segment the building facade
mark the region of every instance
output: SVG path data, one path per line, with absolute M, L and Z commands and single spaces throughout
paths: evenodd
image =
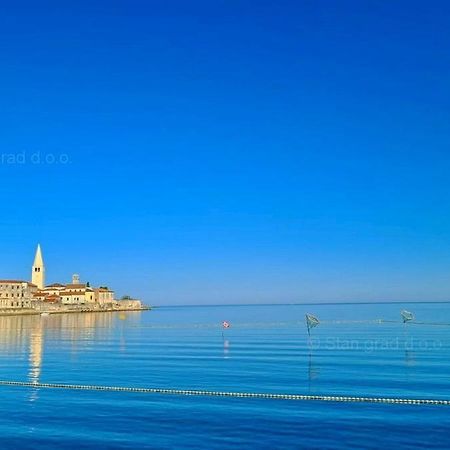
M 102 287 L 94 289 L 95 296 L 95 300 L 99 305 L 104 306 L 109 306 L 113 303 L 115 302 L 114 293 L 115 292 L 106 287 Z
M 31 308 L 33 296 L 37 290 L 37 286 L 30 282 L 19 280 L 0 280 L 0 309 L 4 309 Z

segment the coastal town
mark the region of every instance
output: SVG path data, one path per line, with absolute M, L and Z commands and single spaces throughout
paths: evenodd
M 41 248 L 38 244 L 31 272 L 31 281 L 7 279 L 0 280 L 0 315 L 23 314 L 44 314 L 78 312 L 92 312 L 138 310 L 150 309 L 139 300 L 127 296 L 116 300 L 114 291 L 107 286 L 92 287 L 89 282 L 82 283 L 78 274 L 73 274 L 70 283 L 61 283 L 45 284 L 45 266 Z

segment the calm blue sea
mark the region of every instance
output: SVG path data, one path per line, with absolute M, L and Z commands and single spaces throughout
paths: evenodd
M 450 326 L 432 323 L 450 323 L 450 304 L 381 304 L 161 307 L 147 312 L 57 315 L 46 317 L 0 317 L 0 380 L 123 386 L 158 387 L 228 391 L 450 399 Z M 450 448 L 450 406 L 429 406 L 335 403 L 203 397 L 183 397 L 115 392 L 73 391 L 0 386 L 0 448 L 30 449 L 93 448 L 188 448 L 203 449 L 226 448 L 334 448 Z M 322 323 L 312 331 L 309 341 L 304 322 L 305 312 L 316 315 Z M 400 324 L 400 311 L 404 308 L 411 310 L 422 324 Z M 222 320 L 231 324 L 222 337 Z M 378 323 L 377 318 L 393 322 Z

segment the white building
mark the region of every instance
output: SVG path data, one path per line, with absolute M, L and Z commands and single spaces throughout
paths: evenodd
M 74 274 L 72 278 L 72 283 L 65 285 L 63 289 L 58 293 L 61 297 L 61 303 L 67 305 L 81 305 L 92 304 L 96 301 L 94 289 L 92 289 L 86 284 L 80 282 L 79 274 Z

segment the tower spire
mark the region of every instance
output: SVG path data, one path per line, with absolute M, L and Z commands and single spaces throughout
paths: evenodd
M 38 286 L 39 289 L 43 289 L 45 284 L 45 267 L 44 263 L 41 249 L 40 244 L 38 244 L 32 268 L 32 283 Z
M 38 244 L 35 256 L 34 262 L 34 266 L 42 266 L 43 264 L 43 260 L 41 248 L 40 244 Z

